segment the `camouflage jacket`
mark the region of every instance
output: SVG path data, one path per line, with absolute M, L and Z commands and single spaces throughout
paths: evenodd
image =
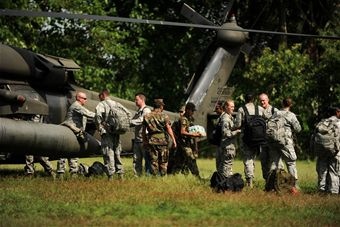
M 285 137 L 288 138 L 293 139 L 293 134 L 301 131 L 301 126 L 295 114 L 289 111 L 285 110 L 280 110 L 276 113 L 279 115 L 283 115 L 286 119 L 285 130 Z
M 233 116 L 227 113 L 223 113 L 221 122 L 222 124 L 222 141 L 221 146 L 225 146 L 231 143 L 236 143 L 236 137 L 238 133 L 238 132 L 234 130 L 235 126 L 235 120 Z
M 148 133 L 147 135 L 148 143 L 152 145 L 167 145 L 168 143 L 167 135 L 166 130 L 166 124 L 170 124 L 170 120 L 167 114 L 160 112 L 153 111 L 148 114 L 144 116 L 143 125 L 146 129 Z
M 181 129 L 181 128 L 185 128 L 186 132 L 189 132 L 189 127 L 194 125 L 194 118 L 189 118 L 184 115 L 185 116 L 180 117 L 179 121 L 180 123 L 180 131 Z M 189 136 L 184 135 L 180 134 L 178 144 L 179 142 L 179 145 L 187 147 L 189 146 L 193 146 L 195 143 L 195 139 Z
M 75 126 L 80 129 L 85 130 L 86 124 L 88 118 L 91 119 L 94 117 L 95 113 L 91 111 L 90 111 L 83 106 L 77 101 L 75 101 L 69 108 L 67 113 L 66 116 L 65 120 L 62 124 Z

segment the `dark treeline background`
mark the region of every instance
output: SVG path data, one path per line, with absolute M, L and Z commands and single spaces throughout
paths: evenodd
M 133 100 L 135 92 L 144 91 L 149 98 L 164 97 L 168 110 L 175 111 L 186 99 L 184 92 L 191 77 L 196 71 L 203 55 L 215 37 L 215 31 L 211 30 L 153 25 L 67 19 L 14 17 L 0 16 L 0 42 L 6 44 L 29 49 L 36 52 L 74 59 L 83 69 L 75 75 L 78 83 L 89 90 L 100 91 L 104 86 L 111 90 L 112 95 Z M 227 85 L 234 88 L 232 98 L 236 100 L 236 107 L 242 106 L 244 94 L 250 92 L 256 94 L 267 92 L 273 105 L 279 107 L 283 97 L 290 96 L 294 101 L 293 111 L 298 115 L 304 129 L 299 138 L 299 143 L 303 150 L 307 152 L 309 135 L 316 121 L 323 117 L 327 107 L 339 102 L 340 92 L 339 77 L 340 57 L 340 40 L 327 40 L 251 33 L 249 41 L 253 48 L 249 55 L 241 54 Z M 231 13 L 235 15 L 238 23 L 242 28 L 340 36 L 339 11 L 340 2 L 332 0 L 271 0 L 245 1 L 235 0 Z M 160 0 L 156 1 L 144 0 L 75 0 L 71 1 L 61 0 L 19 0 L 15 1 L 1 0 L 0 8 L 79 13 L 182 22 L 189 22 L 179 13 L 184 0 Z M 208 1 L 187 0 L 185 2 L 214 23 L 221 24 L 225 6 L 228 1 Z

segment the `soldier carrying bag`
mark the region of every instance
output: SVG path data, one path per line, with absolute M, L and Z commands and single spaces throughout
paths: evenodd
M 129 129 L 130 127 L 131 117 L 131 113 L 123 106 L 119 103 L 116 103 L 116 105 L 112 105 L 114 104 L 108 100 L 104 101 L 110 108 L 110 110 L 106 120 L 109 131 L 115 134 L 122 134 L 126 133 Z
M 244 130 L 243 141 L 250 147 L 258 147 L 262 145 L 266 144 L 266 123 L 265 119 L 261 116 L 259 114 L 259 109 L 256 105 L 255 108 L 255 115 L 249 115 L 249 113 L 246 107 L 247 106 L 242 106 L 243 109 L 245 114 L 244 125 Z

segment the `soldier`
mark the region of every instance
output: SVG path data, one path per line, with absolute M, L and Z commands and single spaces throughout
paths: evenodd
M 189 132 L 189 127 L 194 125 L 193 124 L 194 120 L 193 115 L 196 110 L 196 108 L 194 104 L 190 102 L 188 103 L 187 103 L 185 107 L 185 111 L 184 115 L 180 118 L 180 135 L 178 141 L 178 152 L 182 152 L 184 155 L 184 165 L 181 170 L 185 170 L 185 168 L 188 168 L 194 176 L 200 178 L 199 170 L 196 161 L 197 156 L 198 158 L 198 150 L 196 138 L 201 137 L 201 134 L 198 132 Z
M 25 158 L 25 165 L 24 169 L 26 177 L 27 176 L 33 176 L 33 175 L 35 171 L 34 164 L 34 160 L 38 161 L 42 166 L 47 174 L 53 177 L 55 177 L 55 174 L 53 170 L 53 167 L 48 157 L 40 156 L 26 155 Z M 42 122 L 43 118 L 42 116 L 38 115 L 34 115 L 27 120 L 35 122 L 37 123 Z
M 270 150 L 268 144 L 261 146 L 261 151 L 259 157 L 261 162 L 262 174 L 264 180 L 267 180 L 267 176 L 268 176 L 271 163 L 270 162 L 270 158 L 269 153 L 270 155 Z M 263 93 L 261 93 L 258 98 L 262 108 L 264 109 L 264 117 L 267 121 L 276 111 L 277 113 L 278 109 L 269 104 L 269 99 L 267 94 Z M 283 164 L 281 159 L 279 163 L 279 168 L 283 169 Z
M 112 179 L 114 173 L 118 174 L 118 179 L 123 179 L 124 172 L 123 165 L 120 155 L 122 150 L 121 146 L 120 135 L 112 132 L 105 126 L 109 124 L 107 122 L 111 107 L 109 106 L 119 106 L 125 109 L 120 103 L 116 102 L 109 97 L 110 93 L 106 88 L 100 92 L 99 97 L 101 101 L 96 107 L 95 118 L 95 122 L 98 130 L 101 136 L 101 144 L 103 156 L 104 164 L 106 168 L 106 173 L 109 180 L 113 180 Z
M 296 165 L 297 156 L 294 147 L 293 134 L 301 131 L 301 127 L 296 115 L 292 112 L 290 110 L 292 106 L 292 99 L 286 98 L 282 100 L 283 109 L 276 112 L 277 115 L 281 115 L 286 119 L 284 140 L 286 144 L 282 147 L 276 144 L 269 144 L 271 151 L 271 166 L 270 170 L 274 170 L 279 168 L 280 158 L 284 161 L 287 167 L 288 172 L 295 177 L 295 182 L 296 180 L 295 186 L 297 190 L 298 188 L 297 183 L 298 177 Z
M 252 147 L 245 143 L 244 141 L 245 117 L 245 113 L 243 107 L 241 107 L 238 109 L 235 128 L 241 128 L 241 132 L 240 149 L 242 150 L 243 156 L 244 169 L 246 180 L 246 185 L 250 187 L 251 189 L 253 186 L 253 182 L 255 167 L 255 162 L 256 156 L 260 151 L 260 147 Z M 251 115 L 255 115 L 255 108 L 259 109 L 258 110 L 258 114 L 263 117 L 263 108 L 254 104 L 254 96 L 251 94 L 246 94 L 245 99 L 246 104 L 244 106 L 248 111 L 250 116 Z
M 151 161 L 151 173 L 155 176 L 159 174 L 163 176 L 167 174 L 167 169 L 169 153 L 169 149 L 168 145 L 169 141 L 168 136 L 170 136 L 173 142 L 173 147 L 176 148 L 177 144 L 171 127 L 169 117 L 164 112 L 163 114 L 164 104 L 163 99 L 155 99 L 153 106 L 154 108 L 152 112 L 144 116 L 143 127 L 142 131 L 143 139 L 143 143 L 146 150 L 149 153 Z
M 215 108 L 214 112 L 218 115 L 216 126 L 221 126 L 222 124 L 222 120 L 223 116 L 225 113 L 224 108 L 224 104 L 221 102 L 217 102 Z M 221 155 L 220 149 L 220 145 L 217 145 L 216 152 L 216 169 L 218 170 L 220 162 L 220 153 Z
M 65 120 L 62 124 L 63 125 L 70 128 L 74 132 L 78 139 L 81 143 L 86 140 L 85 135 L 86 137 L 85 130 L 87 119 L 90 119 L 94 117 L 94 113 L 85 108 L 84 106 L 87 100 L 86 94 L 82 92 L 76 92 L 76 101 L 72 103 L 67 112 Z M 77 176 L 78 170 L 78 162 L 79 158 L 68 158 L 69 170 L 72 177 Z M 62 179 L 66 169 L 66 158 L 62 158 L 57 161 L 57 171 L 58 177 Z
M 231 176 L 233 174 L 232 169 L 233 161 L 236 155 L 236 138 L 242 130 L 238 129 L 235 129 L 234 122 L 234 118 L 232 115 L 235 107 L 234 104 L 234 100 L 229 99 L 224 103 L 224 108 L 225 112 L 221 115 L 222 133 L 222 140 L 218 150 L 218 154 L 217 157 L 220 157 L 216 160 L 217 164 L 217 171 L 224 176 L 227 177 Z
M 147 107 L 145 103 L 146 102 L 146 98 L 144 94 L 142 93 L 137 93 L 135 96 L 135 103 L 138 108 L 138 109 L 131 121 L 131 126 L 135 126 L 135 135 L 133 149 L 133 167 L 135 176 L 140 176 L 142 175 L 143 159 L 144 157 L 145 163 L 145 172 L 148 174 L 152 173 L 151 172 L 151 168 L 150 159 L 148 155 L 147 155 L 143 146 L 142 129 L 143 117 L 151 112 L 150 108 Z
M 330 133 L 334 133 L 335 138 L 335 142 L 334 147 L 335 151 L 330 152 L 337 155 L 326 155 L 322 156 L 318 156 L 316 164 L 316 169 L 318 176 L 318 188 L 319 192 L 328 192 L 334 194 L 339 194 L 340 180 L 340 151 L 340 107 L 332 107 L 331 110 L 331 116 L 326 120 L 333 123 L 335 127 L 335 131 Z M 327 174 L 329 181 L 327 185 Z

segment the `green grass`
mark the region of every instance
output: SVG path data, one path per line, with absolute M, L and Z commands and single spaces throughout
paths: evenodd
M 63 181 L 54 181 L 48 177 L 44 177 L 39 164 L 37 164 L 39 171 L 36 178 L 27 179 L 23 176 L 22 165 L 1 165 L 0 194 L 0 226 L 119 226 L 280 226 L 340 226 L 340 197 L 331 195 L 321 196 L 316 193 L 316 181 L 315 162 L 299 161 L 298 166 L 301 191 L 300 195 L 281 195 L 263 192 L 264 182 L 261 177 L 260 164 L 256 162 L 256 179 L 255 188 L 251 189 L 246 188 L 240 193 L 228 192 L 224 194 L 213 193 L 209 187 L 209 181 L 201 182 L 190 176 L 177 175 L 160 178 L 146 177 L 134 178 L 132 172 L 132 161 L 129 157 L 123 159 L 127 174 L 124 181 L 114 180 L 109 182 L 106 177 L 69 179 L 67 178 Z M 208 180 L 215 168 L 215 159 L 199 159 L 198 164 L 203 176 Z M 234 172 L 243 173 L 243 165 L 241 161 L 235 161 Z M 100 158 L 81 159 L 80 161 L 89 165 Z

